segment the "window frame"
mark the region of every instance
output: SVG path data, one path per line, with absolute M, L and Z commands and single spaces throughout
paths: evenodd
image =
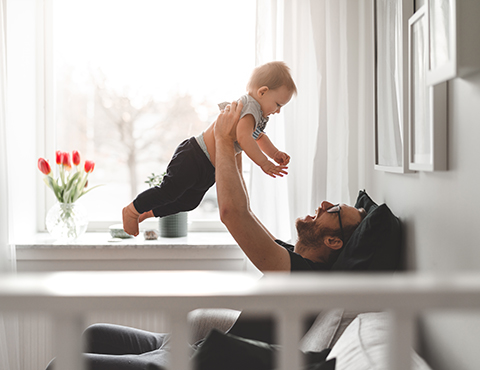
M 55 153 L 56 145 L 55 100 L 54 59 L 53 21 L 54 7 L 53 0 L 36 0 L 36 124 L 37 132 L 42 134 L 37 135 L 37 158 L 45 156 L 45 153 Z M 52 192 L 45 185 L 39 175 L 36 188 L 37 201 L 36 208 L 36 219 L 37 231 L 46 232 L 45 218 L 47 211 L 55 204 L 56 200 Z M 227 231 L 225 227 L 220 220 L 189 220 L 188 230 L 192 232 L 223 232 Z M 111 224 L 121 223 L 120 214 L 118 220 L 100 221 L 90 221 L 86 232 L 106 232 Z M 158 228 L 158 219 L 153 219 L 142 222 L 142 227 Z M 243 167 L 249 166 L 247 161 Z
M 54 101 L 53 64 L 53 0 L 37 0 L 36 5 L 36 127 L 39 133 L 43 133 L 43 135 L 37 135 L 37 157 L 43 157 L 44 153 L 55 152 L 55 136 L 54 111 L 53 113 Z M 46 231 L 45 218 L 47 211 L 54 205 L 55 201 L 54 196 L 40 179 L 37 182 L 37 231 Z

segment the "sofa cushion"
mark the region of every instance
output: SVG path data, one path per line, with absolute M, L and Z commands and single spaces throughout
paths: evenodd
M 192 358 L 195 370 L 229 369 L 230 370 L 269 370 L 274 368 L 275 357 L 280 347 L 259 341 L 242 338 L 213 329 L 207 336 L 204 342 L 197 350 Z M 329 348 L 319 352 L 310 352 L 305 354 L 305 358 L 306 364 L 303 370 L 334 370 L 336 359 L 325 360 L 330 351 Z
M 374 313 L 369 313 L 359 314 L 346 329 L 332 349 L 327 359 L 337 358 L 336 368 L 338 370 L 356 370 L 387 369 L 387 350 L 389 323 L 389 314 L 384 312 L 378 312 Z M 432 370 L 412 348 L 412 356 L 413 370 Z
M 357 311 L 341 309 L 332 309 L 322 311 L 317 317 L 306 333 L 302 338 L 299 347 L 302 352 L 313 351 L 320 351 L 325 348 L 332 348 L 348 326 L 355 318 L 360 313 L 365 311 Z
M 188 315 L 188 320 L 191 334 L 190 343 L 193 344 L 205 338 L 211 329 L 217 329 L 224 332 L 228 331 L 233 325 L 239 316 L 241 311 L 229 309 L 197 309 L 192 311 Z
M 357 208 L 363 208 L 367 211 L 367 215 L 362 221 L 342 250 L 331 269 L 333 271 L 393 271 L 398 268 L 401 255 L 401 234 L 400 221 L 391 211 L 385 203 L 379 206 L 367 194 L 364 190 L 359 192 L 355 206 Z

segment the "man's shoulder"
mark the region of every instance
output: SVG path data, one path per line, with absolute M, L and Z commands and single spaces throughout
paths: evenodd
M 294 246 L 281 240 L 277 239 L 276 238 L 275 242 L 289 251 L 293 252 L 294 250 Z
M 302 256 L 294 251 L 294 246 L 290 244 L 284 242 L 280 240 L 275 240 L 275 242 L 286 249 L 290 255 L 291 269 L 292 272 L 299 271 L 327 271 L 331 268 L 326 264 L 319 262 L 315 262 Z

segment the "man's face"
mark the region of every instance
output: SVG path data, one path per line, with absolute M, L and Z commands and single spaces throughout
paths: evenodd
M 334 206 L 331 202 L 324 201 L 316 211 L 314 216 L 308 215 L 302 218 L 298 218 L 296 221 L 297 232 L 299 241 L 307 245 L 319 245 L 323 242 L 323 237 L 328 235 L 328 231 L 334 231 L 339 230 L 340 227 L 338 213 L 330 213 L 326 211 Z M 361 211 L 351 206 L 345 204 L 341 204 L 341 208 L 340 215 L 342 222 L 344 228 L 353 225 L 359 224 L 362 219 Z

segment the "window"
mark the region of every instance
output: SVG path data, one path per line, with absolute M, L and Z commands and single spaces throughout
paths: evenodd
M 96 166 L 89 178 L 90 185 L 104 184 L 81 198 L 89 211 L 90 226 L 97 229 L 121 221 L 121 209 L 149 186 L 145 182 L 151 173 L 162 174 L 177 145 L 184 139 L 201 133 L 218 115 L 218 102 L 235 100 L 242 95 L 255 61 L 255 0 L 241 2 L 220 0 L 45 0 L 45 80 L 46 134 L 56 138 L 45 149 L 45 156 L 53 161 L 55 150 L 69 151 L 79 150 L 83 159 L 95 160 Z M 205 197 L 201 206 L 189 214 L 189 220 L 219 220 L 214 186 Z M 53 201 L 47 197 L 47 210 Z

